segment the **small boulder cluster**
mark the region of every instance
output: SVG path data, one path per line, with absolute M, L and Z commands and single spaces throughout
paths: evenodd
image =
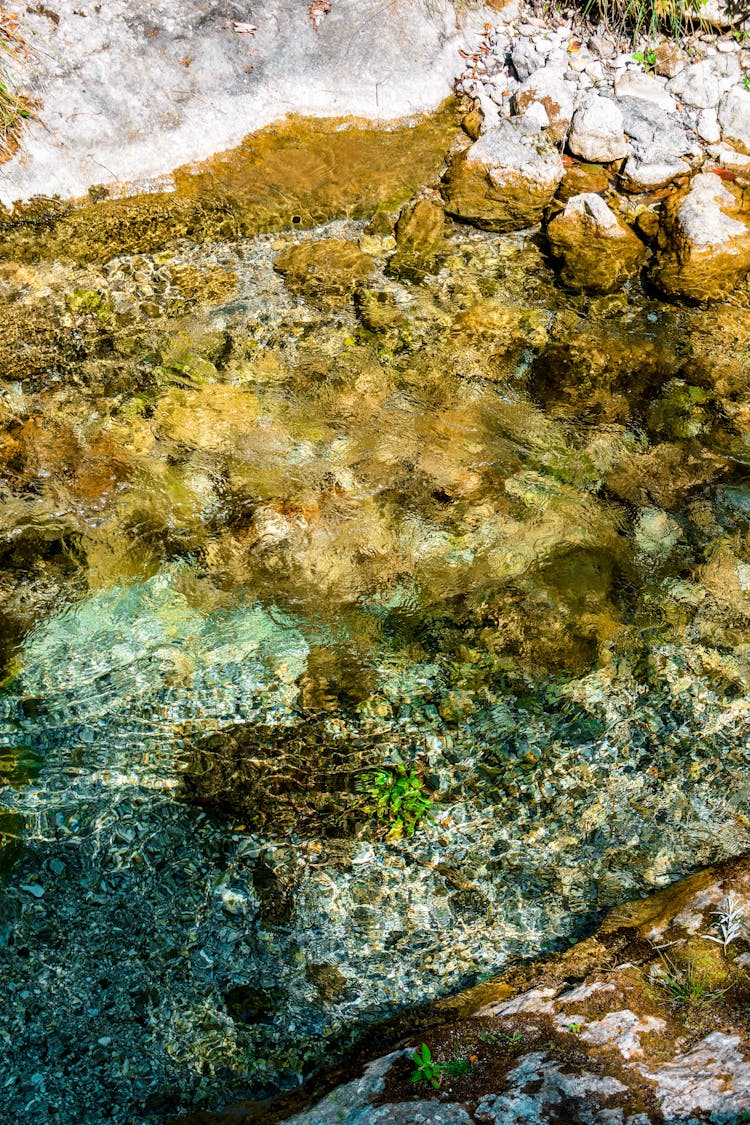
M 602 32 L 591 36 L 586 45 L 575 36 L 571 25 L 560 19 L 557 27 L 529 17 L 488 28 L 466 71 L 457 81 L 457 91 L 475 101 L 464 127 L 475 142 L 453 159 L 442 186 L 445 208 L 454 218 L 494 231 L 509 231 L 544 223 L 551 253 L 559 262 L 562 282 L 577 292 L 612 293 L 645 268 L 650 281 L 666 296 L 701 300 L 721 297 L 750 273 L 750 30 L 739 26 L 731 34 L 699 33 L 680 43 L 666 39 L 653 49 L 633 52 Z

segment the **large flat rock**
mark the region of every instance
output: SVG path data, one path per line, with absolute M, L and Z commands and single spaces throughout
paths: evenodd
M 94 184 L 121 186 L 162 176 L 178 165 L 204 158 L 238 143 L 247 133 L 291 112 L 325 116 L 352 115 L 387 120 L 435 108 L 448 94 L 461 62 L 457 49 L 471 41 L 482 18 L 479 10 L 460 28 L 450 0 L 383 2 L 379 0 L 331 0 L 330 9 L 312 18 L 307 0 L 111 0 L 99 3 L 77 0 L 52 0 L 24 13 L 21 27 L 31 52 L 16 77 L 23 90 L 39 102 L 38 120 L 26 130 L 19 153 L 0 169 L 0 201 L 7 203 L 37 195 L 79 196 Z

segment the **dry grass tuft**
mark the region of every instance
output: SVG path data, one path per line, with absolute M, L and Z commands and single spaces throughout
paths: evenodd
M 0 163 L 8 160 L 18 148 L 20 134 L 25 120 L 33 116 L 34 110 L 32 103 L 26 96 L 14 90 L 11 74 L 12 64 L 27 56 L 28 52 L 16 17 L 0 3 Z

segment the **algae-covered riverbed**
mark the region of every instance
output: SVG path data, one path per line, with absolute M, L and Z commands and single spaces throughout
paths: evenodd
M 372 131 L 380 163 L 361 149 L 354 172 L 333 150 L 342 126 L 290 154 L 286 132 L 247 150 L 265 168 L 294 166 L 326 196 L 293 194 L 274 218 L 243 226 L 248 211 L 222 162 L 176 194 L 97 203 L 63 215 L 55 204 L 6 218 L 0 254 L 2 711 L 0 970 L 4 984 L 0 1100 L 4 1121 L 162 1122 L 171 1114 L 293 1087 L 372 1021 L 581 936 L 606 907 L 747 846 L 750 643 L 750 321 L 747 289 L 709 307 L 664 304 L 635 284 L 606 298 L 574 295 L 562 288 L 534 231 L 495 235 L 436 218 L 432 184 L 456 129 L 424 124 L 425 152 Z M 415 827 L 374 806 L 379 776 L 412 777 L 427 808 Z M 392 220 L 421 186 L 424 203 L 396 232 Z

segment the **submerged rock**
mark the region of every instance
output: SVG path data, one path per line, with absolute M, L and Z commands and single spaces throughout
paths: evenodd
M 454 161 L 445 178 L 443 192 L 449 214 L 488 230 L 507 231 L 525 228 L 538 222 L 562 179 L 564 168 L 560 155 L 537 125 L 524 119 L 512 119 L 488 129 L 468 150 Z
M 562 263 L 561 278 L 571 289 L 605 293 L 616 289 L 637 272 L 645 256 L 645 247 L 638 237 L 614 213 L 600 196 L 592 193 L 586 193 L 571 198 L 562 212 L 548 225 L 547 234 L 552 252 Z
M 742 279 L 750 270 L 750 223 L 746 220 L 747 204 L 740 191 L 711 173 L 701 173 L 693 178 L 687 188 L 668 199 L 663 208 L 657 256 L 653 272 L 654 280 L 666 295 L 687 297 L 702 300 L 718 297 Z
M 283 275 L 287 286 L 294 292 L 314 299 L 322 297 L 326 302 L 344 300 L 374 273 L 375 266 L 372 258 L 357 248 L 353 243 L 336 239 L 325 239 L 296 244 L 280 254 L 273 267 Z
M 388 262 L 388 272 L 395 277 L 420 281 L 426 274 L 434 272 L 444 245 L 444 229 L 445 219 L 443 207 L 429 199 L 421 199 L 401 212 L 396 228 L 396 252 Z

